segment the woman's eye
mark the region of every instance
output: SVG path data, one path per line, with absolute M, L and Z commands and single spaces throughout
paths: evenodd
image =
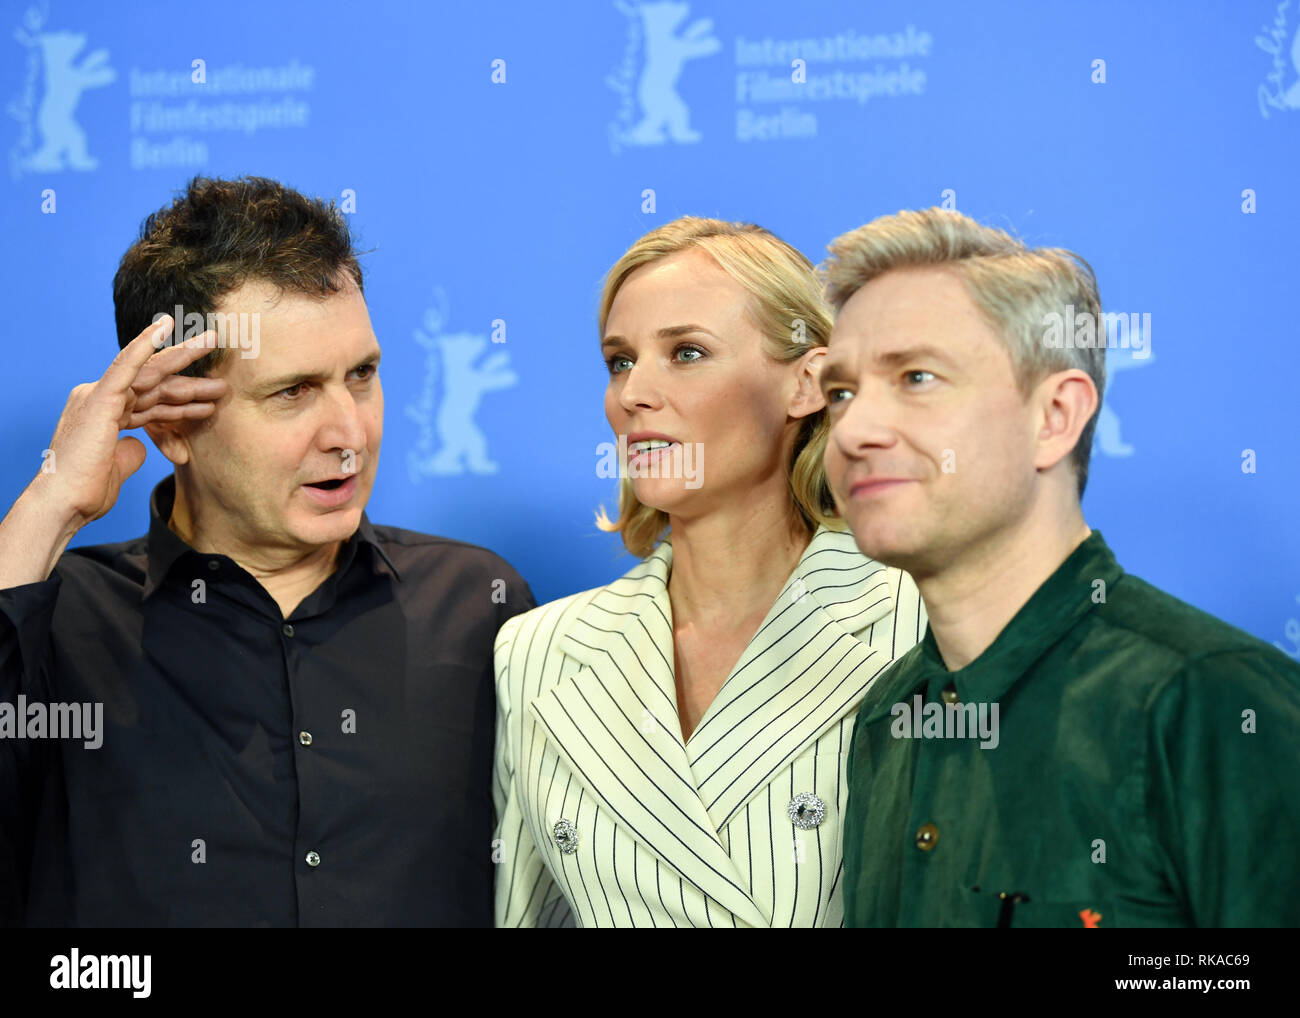
M 707 356 L 705 351 L 694 345 L 683 345 L 673 349 L 673 359 L 680 363 L 690 363 Z M 631 358 L 624 355 L 613 355 L 605 361 L 611 374 L 621 373 L 629 369 L 633 362 Z
M 828 405 L 839 402 L 844 402 L 853 395 L 849 390 L 842 388 L 833 388 L 827 391 L 826 397 Z M 841 396 L 847 397 L 844 399 L 838 398 Z

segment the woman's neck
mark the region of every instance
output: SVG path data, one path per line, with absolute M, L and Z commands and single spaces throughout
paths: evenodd
M 729 512 L 715 512 L 695 520 L 671 520 L 672 566 L 668 586 L 675 630 L 697 626 L 705 628 L 734 625 L 741 619 L 763 618 L 809 544 L 812 534 L 786 504 L 778 507 L 739 507 Z

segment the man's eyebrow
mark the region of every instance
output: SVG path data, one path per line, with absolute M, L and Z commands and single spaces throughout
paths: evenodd
M 301 384 L 325 381 L 329 376 L 329 372 L 301 372 L 268 380 L 258 384 L 255 391 L 264 394 L 272 394 L 286 388 L 290 388 Z M 349 369 L 349 373 L 361 367 L 368 365 L 377 366 L 382 355 L 379 349 L 375 348 L 372 352 L 358 361 Z
M 691 334 L 702 333 L 712 336 L 716 336 L 709 329 L 697 324 L 683 324 L 660 328 L 656 334 L 658 339 L 675 339 Z M 607 335 L 601 343 L 602 348 L 627 341 L 624 337 L 617 335 Z
M 828 357 L 822 364 L 818 374 L 819 386 L 824 389 L 833 383 L 849 382 L 853 380 L 853 373 L 843 359 L 832 359 Z
M 873 360 L 875 364 L 883 368 L 896 368 L 913 361 L 922 360 L 936 361 L 948 367 L 953 368 L 957 366 L 949 354 L 940 348 L 932 345 L 918 345 L 903 349 L 874 354 Z
M 945 351 L 932 345 L 919 345 L 906 348 L 873 355 L 872 360 L 878 369 L 893 370 L 908 364 L 927 360 L 937 362 L 950 369 L 956 369 L 957 365 Z M 828 355 L 819 372 L 819 385 L 824 390 L 834 383 L 845 383 L 854 381 L 854 372 L 844 358 L 834 358 Z

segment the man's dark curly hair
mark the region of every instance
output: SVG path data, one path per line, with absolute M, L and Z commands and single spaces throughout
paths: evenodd
M 113 291 L 119 347 L 124 347 L 161 313 L 173 314 L 175 305 L 183 306 L 185 313 L 214 314 L 221 299 L 247 282 L 266 282 L 285 292 L 323 298 L 347 288 L 349 280 L 363 290 L 363 281 L 348 225 L 333 203 L 309 198 L 273 180 L 256 176 L 227 180 L 195 176 L 180 197 L 144 220 L 138 240 L 125 252 L 114 278 Z M 184 370 L 184 375 L 206 376 L 221 362 L 228 349 L 217 347 Z M 182 337 L 184 322 L 177 322 L 174 341 Z

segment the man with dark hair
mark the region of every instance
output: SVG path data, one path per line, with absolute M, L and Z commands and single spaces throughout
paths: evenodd
M 370 523 L 364 511 L 375 479 L 383 422 L 380 358 L 348 229 L 335 209 L 267 179 L 195 180 L 174 204 L 148 217 L 113 284 L 120 353 L 99 381 L 74 388 L 40 471 L 0 524 L 0 920 L 37 925 L 491 925 L 492 642 L 502 622 L 535 604 L 527 587 L 507 562 L 479 547 Z M 123 481 L 144 463 L 144 445 L 118 431 L 141 426 L 176 470 L 153 490 L 149 534 L 128 542 L 65 551 L 78 529 L 112 509 Z

